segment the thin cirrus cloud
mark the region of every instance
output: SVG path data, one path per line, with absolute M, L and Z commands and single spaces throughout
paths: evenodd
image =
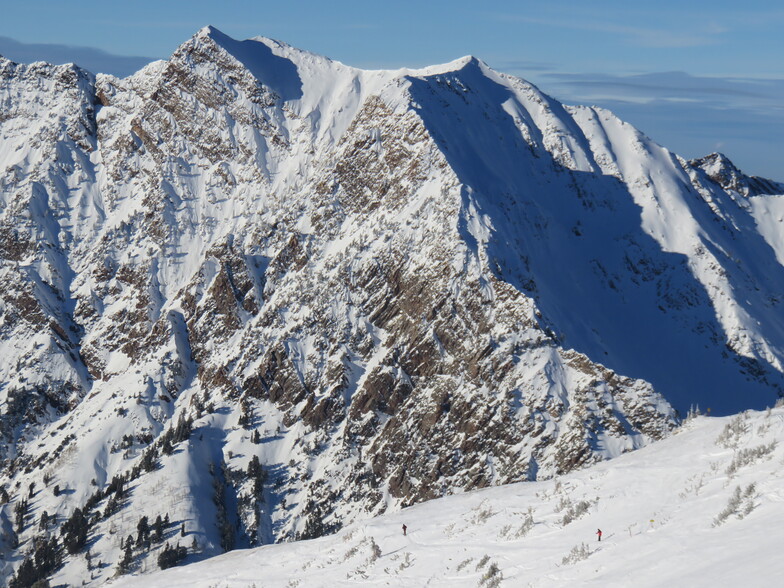
M 646 102 L 656 100 L 688 100 L 702 102 L 715 107 L 721 106 L 752 110 L 761 109 L 768 111 L 782 110 L 781 96 L 784 91 L 784 79 L 696 76 L 681 72 L 660 72 L 632 75 L 621 75 L 590 73 L 565 73 L 549 71 L 541 75 L 548 85 L 558 88 L 562 96 L 572 96 L 590 100 L 594 98 L 641 101 Z
M 121 77 L 125 77 L 134 73 L 155 59 L 147 57 L 125 56 L 117 56 L 95 48 L 54 44 L 33 44 L 23 43 L 7 37 L 0 37 L 0 54 L 10 60 L 21 63 L 31 63 L 37 61 L 44 61 L 55 64 L 72 63 L 94 73 L 106 73 Z
M 591 33 L 609 34 L 621 37 L 626 44 L 649 48 L 682 48 L 706 46 L 719 42 L 721 35 L 730 32 L 728 28 L 717 23 L 705 23 L 699 26 L 680 31 L 674 30 L 670 27 L 645 27 L 588 19 L 573 20 L 561 18 L 546 18 L 515 14 L 494 14 L 495 19 L 507 22 L 511 21 L 541 26 Z

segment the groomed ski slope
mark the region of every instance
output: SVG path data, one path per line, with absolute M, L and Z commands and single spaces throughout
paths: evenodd
M 687 421 L 682 429 L 668 439 L 585 470 L 548 481 L 508 485 L 435 500 L 345 528 L 337 534 L 319 539 L 231 552 L 209 560 L 141 577 L 127 576 L 114 581 L 111 587 L 222 587 L 449 586 L 636 586 L 727 586 L 780 587 L 784 566 L 781 550 L 784 533 L 784 408 L 720 418 L 697 417 Z M 603 529 L 603 541 L 597 543 L 596 528 Z M 408 536 L 402 536 L 402 524 L 408 526 Z

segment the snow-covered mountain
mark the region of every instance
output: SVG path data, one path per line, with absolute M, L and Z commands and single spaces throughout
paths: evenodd
M 745 176 L 720 155 L 688 163 L 601 109 L 564 106 L 522 80 L 501 74 L 472 57 L 420 70 L 362 71 L 263 37 L 239 42 L 207 26 L 170 56 L 123 80 L 70 67 L 0 61 L 0 460 L 0 485 L 8 495 L 0 520 L 5 575 L 53 537 L 65 544 L 63 576 L 101 583 L 116 572 L 154 568 L 163 545 L 143 529 L 161 515 L 155 536 L 197 536 L 201 557 L 248 545 L 318 536 L 360 519 L 461 490 L 554 476 L 637 448 L 675 428 L 673 405 L 684 412 L 692 403 L 724 413 L 773 403 L 783 389 L 784 322 L 780 308 L 784 286 L 784 195 L 782 184 Z
M 325 587 L 383 585 L 406 587 L 508 587 L 619 586 L 653 587 L 676 586 L 703 587 L 746 585 L 762 588 L 780 586 L 784 567 L 779 551 L 784 532 L 784 410 L 780 409 L 721 418 L 696 417 L 670 438 L 630 454 L 554 480 L 515 484 L 439 499 L 347 527 L 338 534 L 315 540 L 239 551 L 196 564 L 143 577 L 127 577 L 110 585 L 119 588 L 160 586 L 170 588 L 273 586 Z

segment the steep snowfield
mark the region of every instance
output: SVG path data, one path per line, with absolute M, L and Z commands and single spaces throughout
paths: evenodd
M 653 586 L 780 586 L 784 565 L 779 553 L 784 531 L 784 408 L 723 418 L 696 417 L 670 438 L 614 460 L 544 482 L 521 483 L 438 499 L 346 528 L 338 534 L 320 539 L 235 552 L 198 563 L 143 577 L 126 577 L 110 584 L 119 588 L 139 586 L 198 587 L 298 586 L 302 588 L 341 586 Z M 597 527 L 604 531 L 601 543 L 597 542 Z

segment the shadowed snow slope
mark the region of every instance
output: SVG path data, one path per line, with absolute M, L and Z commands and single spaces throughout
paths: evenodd
M 129 577 L 109 585 L 119 588 L 140 586 L 197 587 L 298 586 L 302 588 L 342 586 L 547 586 L 680 586 L 701 587 L 744 585 L 762 588 L 779 586 L 784 568 L 779 552 L 784 535 L 784 410 L 776 409 L 766 413 L 750 413 L 733 417 L 689 420 L 675 435 L 636 452 L 551 481 L 514 484 L 431 501 L 349 527 L 332 537 L 231 553 L 203 562 L 140 578 Z M 603 531 L 601 542 L 597 542 L 596 529 Z

